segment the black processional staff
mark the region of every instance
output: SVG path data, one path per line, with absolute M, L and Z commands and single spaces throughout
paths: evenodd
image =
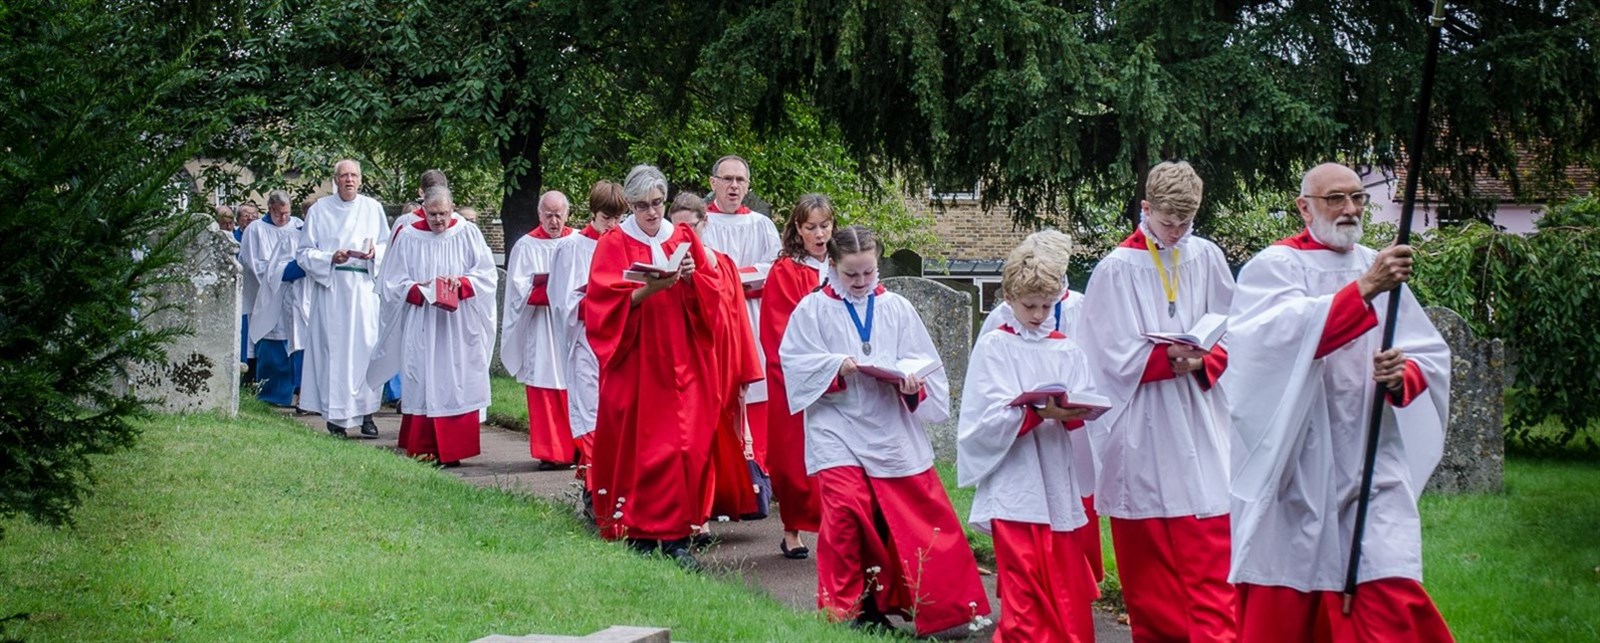
M 1428 142 L 1429 116 L 1438 55 L 1445 21 L 1443 0 L 1435 0 L 1428 25 L 1428 38 L 1418 99 L 1416 123 L 1409 148 L 1408 169 L 1402 210 L 1396 244 L 1408 245 L 1425 149 Z M 1353 607 L 1365 528 L 1372 492 L 1373 478 L 1387 387 L 1379 385 L 1376 389 L 1369 419 L 1369 428 L 1366 438 L 1361 485 L 1343 597 L 1343 614 L 1349 615 Z M 1400 293 L 1398 287 L 1389 294 L 1381 350 L 1386 351 L 1393 347 L 1399 311 Z

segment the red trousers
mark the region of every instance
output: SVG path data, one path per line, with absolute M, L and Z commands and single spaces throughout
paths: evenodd
M 1225 515 L 1208 518 L 1185 517 L 1130 520 L 1111 518 L 1113 542 L 1134 641 L 1232 641 L 1236 639 L 1236 591 L 1227 580 L 1231 558 L 1229 517 Z
M 1301 592 L 1287 587 L 1244 584 L 1239 585 L 1238 616 L 1241 643 L 1267 643 L 1281 641 L 1316 643 L 1355 643 L 1384 642 L 1447 643 L 1454 640 L 1446 624 L 1420 583 L 1412 579 L 1389 578 L 1360 583 L 1351 614 L 1342 614 L 1343 593 L 1333 591 Z
M 745 409 L 745 418 L 749 428 L 754 456 L 756 461 L 764 471 L 768 470 L 767 460 L 769 439 L 768 422 L 768 401 L 748 403 Z
M 902 478 L 871 478 L 859 467 L 835 467 L 818 472 L 823 521 L 817 538 L 818 604 L 834 620 L 848 620 L 858 615 L 869 592 L 880 612 L 898 614 L 911 618 L 920 637 L 968 623 L 978 616 L 990 614 L 987 596 L 962 527 L 934 470 Z
M 459 415 L 443 417 L 429 417 L 417 415 L 402 415 L 402 427 L 409 426 L 406 436 L 406 442 L 399 445 L 406 450 L 408 456 L 432 454 L 442 463 L 451 463 L 480 454 L 480 424 L 478 411 L 473 411 Z
M 821 511 L 816 478 L 807 474 L 805 460 L 805 441 L 804 414 L 788 414 L 788 405 L 780 380 L 776 380 L 769 374 L 769 390 L 766 461 L 771 478 L 773 495 L 778 504 L 779 514 L 785 531 L 818 531 L 821 521 Z
M 529 441 L 531 457 L 544 462 L 561 465 L 574 463 L 576 450 L 571 433 L 568 408 L 567 391 L 526 386 L 526 393 L 529 421 Z
M 1100 595 L 1076 532 L 1053 532 L 1049 525 L 993 520 L 990 527 L 993 533 L 1002 616 L 993 640 L 999 643 L 1055 641 L 1073 643 L 1094 642 L 1095 634 L 1090 604 Z

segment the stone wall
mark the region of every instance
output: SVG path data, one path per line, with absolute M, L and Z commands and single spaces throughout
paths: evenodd
M 229 233 L 221 232 L 210 217 L 196 216 L 207 223 L 188 246 L 182 263 L 167 269 L 178 279 L 141 293 L 140 304 L 149 310 L 164 306 L 148 320 L 152 329 L 181 327 L 192 333 L 178 338 L 168 347 L 166 359 L 160 363 L 130 366 L 129 381 L 134 395 L 155 401 L 153 409 L 164 412 L 221 411 L 231 416 L 237 414 L 240 377 L 239 361 L 242 271 L 236 257 L 238 245 Z
M 1504 451 L 1503 422 L 1504 408 L 1503 393 L 1507 378 L 1505 348 L 1501 339 L 1478 339 L 1461 316 L 1448 308 L 1429 308 L 1425 311 L 1452 351 L 1451 393 L 1444 453 L 1425 490 L 1437 493 L 1499 492 L 1502 488 Z
M 917 311 L 932 338 L 944 365 L 944 373 L 949 382 L 951 418 L 945 422 L 926 427 L 938 458 L 949 461 L 954 460 L 957 418 L 969 356 L 973 342 L 973 316 L 974 304 L 971 296 L 929 279 L 917 277 L 892 277 L 881 280 L 884 287 L 906 298 Z

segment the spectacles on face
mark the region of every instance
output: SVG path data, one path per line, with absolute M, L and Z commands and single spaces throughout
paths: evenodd
M 1358 207 L 1364 207 L 1371 201 L 1371 194 L 1367 192 L 1340 193 L 1336 192 L 1323 195 L 1302 195 L 1302 196 L 1321 200 L 1327 205 L 1334 208 L 1341 208 L 1350 203 L 1354 203 Z
M 451 215 L 451 211 L 434 212 L 436 211 L 425 211 L 426 216 L 432 218 L 447 218 Z
M 647 211 L 654 211 L 662 208 L 665 202 L 664 198 L 657 198 L 650 201 L 641 201 L 629 203 L 631 210 L 635 213 L 639 213 Z
M 728 175 L 726 176 L 714 176 L 716 179 L 737 185 L 749 184 L 749 178 L 744 176 L 734 175 Z

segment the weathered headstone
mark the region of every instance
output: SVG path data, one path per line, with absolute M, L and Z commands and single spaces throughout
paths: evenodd
M 506 270 L 502 268 L 497 268 L 497 300 L 496 305 L 497 309 L 496 324 L 497 329 L 502 328 L 504 323 L 505 315 L 504 303 L 505 299 L 504 295 L 508 287 Z M 501 341 L 505 338 L 500 338 L 498 331 L 493 346 L 490 367 L 491 376 L 501 376 L 510 377 L 509 373 L 501 362 Z
M 1433 307 L 1425 309 L 1428 316 L 1450 347 L 1452 356 L 1450 404 L 1443 457 L 1426 486 L 1426 491 L 1441 493 L 1498 492 L 1502 490 L 1504 450 L 1503 417 L 1504 407 L 1503 394 L 1506 378 L 1505 347 L 1500 339 L 1478 339 L 1465 320 L 1452 309 Z
M 165 412 L 221 411 L 230 415 L 237 415 L 240 375 L 241 267 L 236 258 L 238 247 L 230 233 L 220 231 L 213 220 L 187 245 L 183 261 L 166 269 L 178 279 L 140 293 L 140 305 L 148 310 L 165 307 L 150 315 L 150 329 L 185 327 L 192 332 L 169 344 L 165 361 L 152 364 L 137 364 L 129 367 L 130 390 L 138 397 L 155 401 L 154 409 Z
M 957 416 L 973 338 L 973 301 L 970 295 L 929 279 L 918 277 L 892 277 L 881 280 L 884 287 L 906 298 L 915 308 L 929 332 L 944 365 L 944 373 L 950 384 L 951 417 L 948 421 L 927 427 L 937 457 L 946 460 L 954 460 Z
M 910 249 L 899 249 L 889 255 L 885 261 L 881 262 L 880 274 L 884 277 L 924 277 L 924 265 L 922 256 Z

